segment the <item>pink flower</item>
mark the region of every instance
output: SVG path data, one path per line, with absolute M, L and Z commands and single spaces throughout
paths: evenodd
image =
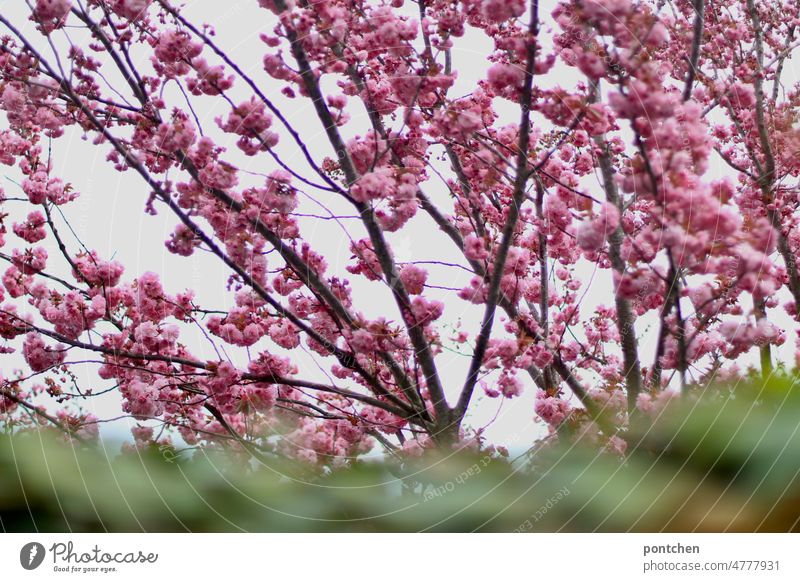
M 423 293 L 427 276 L 427 271 L 413 264 L 410 264 L 403 267 L 400 273 L 400 278 L 408 293 L 412 295 L 418 295 Z
M 71 0 L 37 0 L 34 10 L 34 15 L 40 22 L 44 31 L 49 32 L 63 25 L 72 8 L 72 4 Z
M 24 274 L 15 266 L 13 265 L 4 272 L 2 279 L 3 284 L 6 290 L 12 298 L 17 298 L 27 293 L 28 288 L 32 280 L 31 274 Z
M 43 247 L 38 246 L 31 249 L 27 249 L 23 252 L 16 248 L 12 252 L 12 262 L 22 273 L 26 274 L 37 273 L 43 271 L 47 265 L 48 253 Z
M 646 38 L 647 44 L 654 47 L 662 47 L 669 42 L 669 35 L 665 26 L 660 22 L 655 22 L 650 29 Z
M 269 410 L 274 406 L 279 395 L 278 389 L 275 385 L 260 383 L 256 383 L 244 386 L 240 394 L 242 404 L 249 408 L 262 412 Z
M 130 20 L 137 20 L 145 15 L 146 11 L 152 0 L 112 0 L 111 5 L 112 10 L 121 16 Z
M 170 238 L 165 244 L 166 248 L 172 253 L 183 256 L 191 256 L 199 242 L 192 230 L 182 224 L 178 224 Z
M 167 30 L 160 35 L 154 49 L 154 55 L 152 61 L 155 68 L 163 70 L 165 75 L 169 77 L 174 77 L 187 74 L 191 69 L 189 63 L 202 52 L 202 44 L 193 41 L 187 32 L 178 30 Z
M 552 396 L 548 396 L 543 390 L 538 390 L 534 410 L 546 423 L 552 427 L 557 427 L 565 420 L 571 411 L 571 407 L 567 402 L 560 398 Z
M 366 329 L 358 329 L 351 333 L 351 336 L 348 341 L 353 350 L 357 353 L 361 353 L 368 354 L 373 352 L 378 348 L 378 344 L 374 335 Z
M 487 299 L 488 293 L 488 289 L 480 277 L 473 277 L 467 287 L 461 289 L 458 293 L 458 298 L 477 304 L 484 303 Z
M 189 78 L 187 81 L 187 86 L 193 95 L 217 95 L 228 90 L 233 86 L 234 80 L 233 75 L 225 76 L 225 68 L 221 65 L 217 65 L 213 66 L 209 65 L 205 59 L 201 57 L 197 57 L 190 63 L 197 74 L 197 78 Z
M 494 22 L 501 22 L 513 18 L 519 17 L 524 14 L 526 6 L 525 0 L 483 0 L 481 3 L 481 9 L 482 13 L 487 20 Z
M 421 457 L 424 453 L 424 448 L 417 439 L 410 439 L 404 442 L 401 449 L 403 454 L 409 457 L 413 458 L 417 458 Z
M 351 190 L 351 194 L 356 201 L 365 202 L 382 198 L 388 197 L 392 192 L 393 179 L 389 175 L 388 170 L 380 170 L 363 175 L 354 185 Z
M 514 90 L 521 89 L 525 79 L 525 73 L 524 69 L 517 65 L 495 64 L 488 70 L 487 79 L 489 84 L 495 92 L 501 94 L 510 89 Z
M 216 118 L 217 125 L 225 131 L 243 136 L 236 144 L 244 153 L 251 156 L 275 146 L 278 142 L 278 134 L 268 131 L 272 123 L 272 117 L 267 113 L 264 103 L 252 97 L 249 101 L 241 103 L 232 110 L 224 122 L 221 117 Z
M 608 23 L 612 24 L 620 21 L 623 16 L 631 10 L 631 4 L 630 0 L 585 0 L 582 3 L 582 8 L 588 18 L 594 21 L 602 26 Z
M 81 253 L 72 260 L 79 271 L 73 271 L 73 277 L 79 281 L 86 281 L 93 286 L 110 288 L 117 286 L 124 271 L 124 267 L 118 261 L 106 261 L 99 257 L 93 250 L 90 254 Z
M 521 381 L 515 376 L 513 375 L 503 374 L 498 383 L 501 393 L 507 398 L 512 398 L 521 394 L 523 389 Z
M 234 187 L 238 184 L 238 180 L 235 167 L 223 163 L 213 162 L 205 166 L 200 172 L 200 178 L 205 185 L 211 188 L 222 190 L 226 190 Z
M 603 224 L 595 220 L 591 220 L 582 223 L 579 228 L 577 238 L 578 245 L 585 251 L 590 252 L 596 251 L 604 246 L 606 238 L 606 232 Z
M 623 439 L 615 435 L 611 437 L 608 441 L 606 445 L 606 449 L 607 451 L 619 456 L 623 456 L 627 448 L 627 442 Z
M 148 383 L 135 379 L 120 388 L 125 400 L 123 408 L 137 419 L 145 419 L 160 416 L 164 411 L 164 407 L 163 403 L 159 401 L 160 391 L 156 385 Z
M 7 112 L 12 113 L 21 113 L 25 110 L 26 104 L 26 99 L 25 94 L 16 87 L 8 83 L 5 87 L 0 97 L 0 101 Z M 8 165 L 13 164 L 13 158 L 12 158 Z
M 145 426 L 136 426 L 131 429 L 131 432 L 137 445 L 141 446 L 151 442 L 154 434 L 154 428 Z
M 489 254 L 485 247 L 482 239 L 474 235 L 471 234 L 464 238 L 464 253 L 467 258 L 471 260 L 479 261 L 487 258 Z
M 578 232 L 577 240 L 579 245 L 584 251 L 591 252 L 596 251 L 603 247 L 608 236 L 616 229 L 619 224 L 619 213 L 616 207 L 606 202 L 602 207 L 599 216 L 591 220 L 581 223 Z
M 193 125 L 188 120 L 184 113 L 175 116 L 171 122 L 161 124 L 157 130 L 156 139 L 156 143 L 161 150 L 168 153 L 172 153 L 179 150 L 185 152 L 192 146 L 195 141 L 196 137 Z
M 288 214 L 295 210 L 298 204 L 296 191 L 291 182 L 291 176 L 283 170 L 276 170 L 267 177 L 264 188 L 251 188 L 244 191 L 243 198 L 250 206 L 248 210 L 248 215 L 252 220 L 259 219 L 264 220 L 265 216 L 276 213 Z
M 425 325 L 434 321 L 440 318 L 444 311 L 444 304 L 439 301 L 431 301 L 427 300 L 422 297 L 415 297 L 412 301 L 411 309 L 418 325 Z
M 500 391 L 487 385 L 485 382 L 481 382 L 481 385 L 487 397 L 492 398 L 496 398 L 500 396 Z
M 25 223 L 15 223 L 13 226 L 13 232 L 21 238 L 30 243 L 35 243 L 42 240 L 46 237 L 46 232 L 43 227 L 46 221 L 44 215 L 38 211 L 30 212 Z
M 353 274 L 360 274 L 369 280 L 376 281 L 381 278 L 382 268 L 369 239 L 363 239 L 351 243 L 351 250 L 356 261 L 356 265 L 347 266 L 347 271 Z
M 278 322 L 270 326 L 268 332 L 270 336 L 277 344 L 286 349 L 292 349 L 298 347 L 300 343 L 300 337 L 299 330 L 287 319 L 283 319 Z
M 728 90 L 727 99 L 733 108 L 746 110 L 751 108 L 756 104 L 755 91 L 752 85 L 737 82 L 732 84 Z
M 23 346 L 23 356 L 33 372 L 41 372 L 58 365 L 64 361 L 66 353 L 66 349 L 60 344 L 54 347 L 47 346 L 43 338 L 39 334 L 31 332 L 27 334 Z
M 18 406 L 17 402 L 11 399 L 4 396 L 0 396 L 0 414 L 10 415 L 17 410 Z M 0 383 L 4 382 L 1 376 L 0 378 Z

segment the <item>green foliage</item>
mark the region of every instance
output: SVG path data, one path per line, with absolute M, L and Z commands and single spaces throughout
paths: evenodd
M 800 513 L 800 400 L 793 380 L 784 378 L 769 382 L 717 388 L 702 395 L 673 402 L 655 419 L 639 419 L 628 435 L 629 449 L 625 459 L 584 446 L 546 446 L 512 464 L 502 458 L 467 454 L 428 457 L 411 462 L 363 462 L 322 476 L 287 461 L 241 464 L 224 451 L 195 451 L 191 458 L 175 457 L 172 450 L 150 450 L 124 454 L 101 450 L 82 450 L 55 440 L 45 432 L 19 434 L 0 440 L 0 518 L 5 531 L 372 531 L 797 531 Z

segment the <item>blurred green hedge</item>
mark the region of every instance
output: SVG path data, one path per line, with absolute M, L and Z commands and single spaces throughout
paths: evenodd
M 800 399 L 792 377 L 769 381 L 717 387 L 698 396 L 674 401 L 655 419 L 639 420 L 626 436 L 630 452 L 622 458 L 584 446 L 545 446 L 516 463 L 480 455 L 431 456 L 412 462 L 361 462 L 352 467 L 320 476 L 284 460 L 249 466 L 238 465 L 222 452 L 196 451 L 190 459 L 176 458 L 157 450 L 121 455 L 117 451 L 83 450 L 55 440 L 45 431 L 0 437 L 0 525 L 4 531 L 333 531 L 794 531 L 800 518 Z

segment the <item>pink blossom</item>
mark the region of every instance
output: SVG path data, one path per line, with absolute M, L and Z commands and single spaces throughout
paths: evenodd
M 582 72 L 591 78 L 598 79 L 604 76 L 606 72 L 606 64 L 595 52 L 583 51 L 578 59 L 577 64 Z
M 46 32 L 62 26 L 72 8 L 72 4 L 71 0 L 37 0 L 35 5 L 34 12 L 35 17 L 39 20 Z
M 627 449 L 627 442 L 622 438 L 615 435 L 610 438 L 606 446 L 606 450 L 614 454 L 619 456 L 623 456 Z
M 496 398 L 500 396 L 501 392 L 495 388 L 491 387 L 483 381 L 481 384 L 484 391 L 487 397 L 492 398 Z
M 124 271 L 123 265 L 116 261 L 106 261 L 99 257 L 96 252 L 93 251 L 87 254 L 82 252 L 73 259 L 74 266 L 78 269 L 73 272 L 73 276 L 78 280 L 84 280 L 93 286 L 106 287 L 113 287 L 118 284 Z
M 234 187 L 238 184 L 238 180 L 235 168 L 227 164 L 212 162 L 203 168 L 200 173 L 201 180 L 208 187 L 222 190 L 226 190 Z
M 144 422 L 132 432 L 135 447 L 176 438 L 191 446 L 223 448 L 243 458 L 248 452 L 229 438 L 232 431 L 267 452 L 309 462 L 322 473 L 345 465 L 379 445 L 411 457 L 435 446 L 444 404 L 458 427 L 455 446 L 494 456 L 474 408 L 473 388 L 489 398 L 515 398 L 539 382 L 533 410 L 559 439 L 570 437 L 621 456 L 626 444 L 613 434 L 627 427 L 629 399 L 646 415 L 657 415 L 674 392 L 666 380 L 684 363 L 695 382 L 705 383 L 704 370 L 738 381 L 745 361 L 757 366 L 767 346 L 781 346 L 798 325 L 780 327 L 780 307 L 794 319 L 800 290 L 792 260 L 800 249 L 798 100 L 792 90 L 772 92 L 780 54 L 793 57 L 792 21 L 780 11 L 761 10 L 765 71 L 751 53 L 757 31 L 740 4 L 708 10 L 696 76 L 686 75 L 693 40 L 690 2 L 665 11 L 655 1 L 587 0 L 557 3 L 532 38 L 525 0 L 429 0 L 421 14 L 403 0 L 357 3 L 258 0 L 268 21 L 249 60 L 236 58 L 235 39 L 197 21 L 180 4 L 135 0 L 87 2 L 89 22 L 70 14 L 80 6 L 69 0 L 32 0 L 31 23 L 15 22 L 31 43 L 6 39 L 0 52 L 0 161 L 16 179 L 0 191 L 2 258 L 0 355 L 20 350 L 25 369 L 0 381 L 38 406 L 41 400 L 70 433 L 95 438 L 99 420 L 80 412 L 81 392 L 62 390 L 96 364 L 96 376 L 121 392 L 125 412 L 165 421 L 163 434 Z M 68 155 L 70 137 L 83 138 L 124 181 L 124 195 L 166 226 L 167 272 L 156 274 L 124 263 L 125 245 L 103 235 L 108 222 L 75 223 L 87 209 L 74 206 L 82 171 Z M 476 384 L 453 378 L 447 363 L 483 349 Z M 0 397 L 0 409 L 24 430 L 30 421 L 10 399 Z M 612 431 L 588 419 L 588 399 L 607 412 Z M 192 256 L 198 292 L 188 289 L 179 263 Z M 463 70 L 465 48 L 484 69 L 477 79 Z M 35 55 L 62 26 L 65 32 L 42 59 Z M 721 159 L 731 176 L 720 182 L 709 170 Z M 64 354 L 79 345 L 81 374 Z M 648 378 L 656 351 L 663 378 Z M 765 83 L 762 107 L 756 108 L 758 78 Z M 629 393 L 638 378 L 652 393 Z M 42 373 L 46 386 L 25 378 Z M 525 70 L 534 74 L 528 94 Z
M 202 52 L 202 44 L 193 41 L 187 32 L 178 30 L 166 30 L 159 37 L 154 49 L 153 65 L 163 70 L 168 77 L 173 77 L 187 74 L 191 69 L 189 63 Z
M 15 248 L 12 253 L 12 262 L 23 274 L 28 274 L 41 272 L 47 266 L 48 252 L 42 247 L 38 246 L 24 251 Z
M 17 267 L 12 265 L 4 273 L 2 279 L 3 284 L 6 290 L 12 298 L 20 297 L 26 293 L 32 280 L 31 274 L 25 274 L 18 269 Z
M 737 82 L 729 86 L 727 96 L 728 100 L 732 106 L 738 109 L 749 109 L 755 105 L 755 92 L 753 86 Z
M 180 223 L 176 228 L 170 238 L 165 245 L 170 252 L 183 256 L 191 256 L 199 242 L 196 238 L 194 233 L 189 228 Z
M 58 178 L 49 178 L 44 172 L 36 172 L 32 177 L 23 181 L 22 186 L 32 204 L 43 204 L 45 200 L 49 200 L 56 204 L 63 204 L 77 197 L 77 193 L 71 191 L 69 187 L 64 185 L 62 181 Z
M 287 349 L 296 348 L 300 343 L 300 336 L 297 328 L 290 322 L 286 319 L 283 319 L 277 323 L 272 324 L 269 328 L 268 332 L 271 338 L 279 345 Z
M 45 218 L 43 214 L 37 210 L 28 214 L 26 222 L 22 223 L 14 223 L 13 230 L 15 234 L 29 243 L 35 243 L 43 240 L 46 236 L 46 232 L 43 227 L 45 223 Z
M 243 102 L 230 112 L 227 118 L 224 122 L 220 116 L 216 120 L 218 125 L 225 131 L 243 136 L 236 145 L 248 155 L 255 155 L 259 152 L 274 147 L 278 142 L 278 134 L 267 130 L 272 126 L 272 117 L 266 113 L 264 103 L 252 97 L 249 101 Z
M 388 197 L 392 191 L 392 179 L 385 170 L 381 170 L 363 175 L 353 187 L 351 191 L 352 196 L 357 200 L 361 202 L 366 202 L 377 199 Z
M 160 416 L 164 412 L 164 407 L 163 403 L 159 401 L 160 391 L 156 385 L 148 383 L 135 379 L 130 382 L 126 385 L 121 387 L 121 392 L 125 398 L 124 409 L 136 418 L 143 419 Z
M 226 76 L 224 67 L 220 65 L 211 66 L 203 57 L 195 57 L 190 64 L 197 74 L 197 78 L 188 78 L 187 85 L 190 91 L 195 95 L 217 95 L 230 89 L 233 85 L 235 78 L 231 75 Z
M 475 260 L 479 261 L 487 258 L 489 254 L 484 245 L 483 240 L 474 235 L 468 235 L 464 241 L 465 250 L 464 251 L 466 257 L 471 260 Z
M 420 296 L 413 298 L 411 306 L 414 318 L 419 325 L 425 325 L 434 321 L 440 318 L 444 311 L 444 304 L 439 301 L 430 301 Z
M 400 273 L 400 278 L 404 286 L 409 294 L 416 295 L 423 293 L 427 276 L 427 271 L 416 265 L 410 264 L 403 267 Z
M 615 230 L 619 224 L 619 212 L 612 204 L 604 204 L 598 216 L 588 221 L 582 222 L 578 232 L 577 240 L 579 246 L 585 251 L 589 252 L 598 250 L 604 245 L 609 234 Z
M 378 346 L 375 336 L 372 333 L 365 329 L 359 329 L 354 331 L 348 341 L 353 350 L 358 353 L 370 353 L 376 350 Z
M 481 9 L 483 14 L 488 21 L 499 22 L 524 15 L 526 4 L 525 0 L 483 0 L 481 3 Z
M 63 345 L 48 346 L 40 335 L 34 332 L 27 334 L 23 346 L 23 356 L 33 372 L 40 372 L 49 369 L 62 363 L 65 359 L 66 351 Z
M 193 125 L 188 120 L 185 115 L 176 115 L 170 123 L 163 123 L 159 126 L 156 137 L 156 142 L 159 148 L 165 152 L 172 153 L 179 150 L 186 152 L 195 141 L 196 137 Z
M 537 393 L 536 401 L 534 407 L 536 414 L 544 420 L 549 425 L 553 427 L 559 426 L 569 415 L 571 408 L 567 402 L 560 398 L 548 395 L 540 389 Z
M 521 89 L 525 78 L 525 71 L 520 66 L 500 64 L 495 64 L 489 69 L 487 79 L 490 85 L 495 92 L 502 93 L 508 89 Z
M 512 398 L 521 394 L 523 389 L 521 381 L 514 375 L 503 374 L 498 383 L 501 393 L 507 398 Z
M 136 20 L 144 16 L 148 7 L 152 0 L 112 0 L 111 4 L 112 10 L 121 16 L 130 20 Z

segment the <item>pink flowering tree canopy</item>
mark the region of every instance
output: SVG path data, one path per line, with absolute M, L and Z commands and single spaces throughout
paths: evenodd
M 377 450 L 412 456 L 434 447 L 472 447 L 505 454 L 470 417 L 475 408 L 533 395 L 528 415 L 556 440 L 584 439 L 622 455 L 630 425 L 653 414 L 671 397 L 689 397 L 716 378 L 773 373 L 798 313 L 800 278 L 795 257 L 800 243 L 799 87 L 785 79 L 797 44 L 798 0 L 673 0 L 260 0 L 241 3 L 262 30 L 255 50 L 243 54 L 176 0 L 27 0 L 18 12 L 0 14 L 0 161 L 20 180 L 5 180 L 0 193 L 2 248 L 0 422 L 16 431 L 51 425 L 75 441 L 91 443 L 104 419 L 92 412 L 92 398 L 102 391 L 118 392 L 122 415 L 132 419 L 132 447 L 173 441 L 257 456 L 280 454 L 328 467 Z M 117 261 L 78 240 L 65 216 L 81 199 L 69 167 L 57 164 L 72 137 L 87 139 L 126 183 L 124 196 L 138 196 L 141 212 L 169 217 L 174 231 L 163 243 L 175 262 L 199 254 L 224 270 L 225 305 L 204 304 L 201 289 L 167 288 L 159 274 Z M 81 388 L 76 367 L 91 366 L 95 381 Z M 410 255 L 399 247 L 416 238 L 427 241 Z

